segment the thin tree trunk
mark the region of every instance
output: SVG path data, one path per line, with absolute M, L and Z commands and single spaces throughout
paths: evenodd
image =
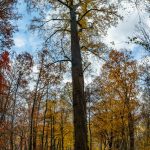
M 50 125 L 50 121 L 48 121 L 47 124 L 47 128 L 46 132 L 45 143 L 44 144 L 45 150 L 48 150 L 49 148 L 49 144 L 50 142 L 48 136 L 49 138 L 49 130 L 48 130 Z
M 48 131 L 47 131 L 45 140 L 44 149 L 42 150 L 48 150 Z
M 46 99 L 46 107 L 44 112 L 43 125 L 42 138 L 42 150 L 44 149 L 44 133 L 46 121 L 46 116 L 48 105 L 48 85 L 47 87 L 47 91 L 46 96 L 47 94 Z
M 90 145 L 89 150 L 92 150 L 92 136 L 91 123 L 91 105 L 90 107 L 91 102 L 90 95 L 90 91 L 88 91 L 88 100 L 89 104 L 88 113 L 89 121 L 88 119 L 89 125 L 89 147 Z
M 19 72 L 19 76 L 17 81 L 15 93 L 13 105 L 13 109 L 12 107 L 13 111 L 12 109 L 11 123 L 11 131 L 10 138 L 11 150 L 15 149 L 14 148 L 14 122 L 15 116 L 16 104 L 17 94 L 20 82 L 22 76 L 21 72 Z
M 8 109 L 7 107 L 9 106 L 7 106 L 9 103 L 8 104 L 11 92 L 12 82 L 11 80 L 11 83 L 10 83 L 7 95 L 6 100 L 4 103 L 5 103 L 3 108 L 1 109 L 3 109 L 0 121 L 0 124 L 4 122 L 5 120 L 5 115 Z M 1 94 L 0 93 L 0 95 L 1 95 Z M 0 98 L 1 99 L 1 96 Z M 1 100 L 1 101 L 2 101 L 3 100 Z
M 111 130 L 110 136 L 109 143 L 108 141 L 109 150 L 112 150 L 113 142 L 113 132 Z
M 70 10 L 71 22 L 71 46 L 72 64 L 72 76 L 73 94 L 73 107 L 74 125 L 74 135 L 75 141 L 74 146 L 74 150 L 88 150 L 87 129 L 86 110 L 86 103 L 84 93 L 84 81 L 82 65 L 81 52 L 79 41 L 77 25 L 76 14 L 73 8 Z
M 64 123 L 63 116 L 64 112 L 65 111 L 61 110 L 61 150 L 64 150 Z
M 33 150 L 33 139 L 34 141 L 33 136 L 35 133 L 35 125 L 34 116 L 35 110 L 37 103 L 37 92 L 40 80 L 41 74 L 41 72 L 42 66 L 41 66 L 38 78 L 35 90 L 35 93 L 34 97 L 33 102 L 31 113 L 30 126 L 30 133 L 29 146 L 29 150 Z M 35 150 L 35 147 L 34 148 Z
M 23 150 L 23 136 L 21 134 L 20 141 L 20 150 Z
M 134 125 L 133 118 L 131 112 L 129 112 L 128 115 L 128 125 L 129 131 L 130 145 L 130 150 L 134 150 Z
M 33 150 L 36 150 L 36 145 L 37 147 L 36 142 L 36 140 L 37 136 L 36 138 L 37 134 L 37 126 L 34 120 L 33 129 Z
M 123 108 L 123 113 L 121 117 L 122 126 L 121 133 L 121 140 L 122 138 L 121 143 L 119 147 L 119 150 L 126 150 L 127 148 L 127 143 L 125 131 L 125 123 L 124 118 L 125 108 L 125 104 Z
M 37 133 L 38 125 L 38 121 L 39 117 L 38 119 L 40 107 L 41 101 L 42 98 L 40 94 L 36 94 L 39 96 L 37 96 L 37 100 L 35 112 L 35 119 L 33 129 L 34 127 L 33 132 L 34 130 L 33 135 L 33 148 L 36 149 L 37 145 Z M 43 88 L 43 91 L 40 93 L 42 94 L 44 90 Z
M 146 119 L 146 139 L 145 144 L 148 145 L 149 144 L 150 134 L 150 115 L 148 114 L 149 115 L 145 115 L 147 116 Z
M 61 150 L 61 147 L 60 144 L 61 146 L 60 142 L 61 144 L 60 139 L 58 139 L 58 141 L 57 145 L 56 150 Z
M 51 134 L 50 140 L 51 138 L 51 142 L 49 143 L 51 143 L 50 150 L 55 150 L 55 131 L 54 127 L 55 123 L 55 119 L 54 116 L 51 116 L 51 132 L 50 136 Z
M 50 150 L 52 150 L 53 146 L 53 117 L 51 116 L 50 129 Z
M 53 133 L 53 149 L 51 150 L 55 150 L 56 145 L 55 132 L 55 117 L 53 115 L 53 129 L 52 127 Z
M 129 150 L 134 150 L 135 146 L 134 148 L 134 123 L 133 116 L 130 109 L 130 100 L 127 95 L 127 89 L 125 95 L 126 93 L 125 97 L 126 95 L 126 101 L 128 112 L 128 124 L 129 138 Z

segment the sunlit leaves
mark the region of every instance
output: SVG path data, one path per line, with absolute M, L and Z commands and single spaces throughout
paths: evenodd
M 138 115 L 134 115 L 135 111 L 139 108 L 139 104 L 136 98 L 137 92 L 137 87 L 136 82 L 138 78 L 138 74 L 137 70 L 136 63 L 133 59 L 132 61 L 131 54 L 127 51 L 120 52 L 118 51 L 112 50 L 109 55 L 109 59 L 107 60 L 103 66 L 101 76 L 95 80 L 99 80 L 96 83 L 100 85 L 100 89 L 96 89 L 99 90 L 99 94 L 100 100 L 93 107 L 93 109 L 94 115 L 92 119 L 93 131 L 96 139 L 107 140 L 109 144 L 111 140 L 111 135 L 114 142 L 116 142 L 114 138 L 114 137 L 119 140 L 123 141 L 127 138 L 128 134 L 127 129 L 128 131 L 128 127 L 129 123 L 133 120 L 130 120 L 129 115 L 131 112 L 134 122 L 138 121 L 139 117 Z

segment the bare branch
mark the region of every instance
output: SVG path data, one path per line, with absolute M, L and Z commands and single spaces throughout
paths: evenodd
M 81 50 L 84 48 L 89 52 L 100 59 L 103 59 L 101 60 L 106 61 L 106 59 L 105 59 L 97 54 L 97 53 L 94 52 L 94 50 L 88 50 L 90 49 L 84 46 L 83 47 L 82 45 Z
M 83 70 L 83 74 L 85 72 L 87 68 L 92 64 L 90 63 L 88 63 L 87 66 L 86 65 L 84 69 Z
M 66 62 L 70 62 L 72 60 L 68 59 L 61 59 L 63 60 L 58 60 L 54 62 L 50 63 L 44 66 L 47 68 L 57 63 Z
M 53 32 L 46 40 L 45 43 L 47 43 L 47 41 L 53 37 L 56 33 L 61 32 L 70 32 L 70 30 L 64 29 L 59 29 L 55 31 L 54 30 L 54 34 Z
M 107 9 L 102 8 L 100 9 L 90 9 L 85 12 L 80 18 L 78 21 L 81 21 L 86 15 L 92 11 L 95 11 L 106 12 Z M 111 11 L 109 11 L 111 12 L 107 11 L 109 13 L 115 13 Z
M 67 4 L 61 0 L 56 0 L 59 2 L 63 5 L 70 9 L 72 8 Z

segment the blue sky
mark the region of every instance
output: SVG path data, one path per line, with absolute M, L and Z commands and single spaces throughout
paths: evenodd
M 16 51 L 17 51 L 17 53 L 24 51 L 29 51 L 27 52 L 34 53 L 36 51 L 41 49 L 42 47 L 42 40 L 39 38 L 38 33 L 33 33 L 30 31 L 28 29 L 32 19 L 32 17 L 36 15 L 37 17 L 37 13 L 27 13 L 26 5 L 23 0 L 21 3 L 20 1 L 17 5 L 18 11 L 20 15 L 21 13 L 21 19 L 17 20 L 16 23 L 18 27 L 18 33 L 17 31 L 14 35 L 14 40 L 15 44 L 12 49 Z
M 127 4 L 126 9 L 120 10 L 120 14 L 124 14 L 124 20 L 119 22 L 117 26 L 118 27 L 113 27 L 108 30 L 108 34 L 105 39 L 105 43 L 110 46 L 112 46 L 117 49 L 127 48 L 128 49 L 132 50 L 133 52 L 134 57 L 138 60 L 139 59 L 145 54 L 144 53 L 141 47 L 138 46 L 133 44 L 127 44 L 129 35 L 130 36 L 133 36 L 135 33 L 135 27 L 137 23 L 138 25 L 139 19 L 139 12 L 136 11 L 135 8 L 130 8 L 129 4 L 128 6 Z M 22 2 L 19 2 L 17 6 L 18 8 L 19 13 L 22 15 L 22 18 L 17 21 L 16 22 L 16 23 L 18 26 L 19 31 L 14 34 L 14 39 L 15 45 L 12 49 L 16 51 L 17 51 L 17 53 L 24 51 L 27 51 L 31 53 L 34 53 L 42 48 L 42 39 L 39 38 L 38 33 L 33 33 L 30 31 L 28 29 L 31 22 L 32 17 L 36 15 L 37 16 L 38 14 L 34 12 L 34 13 L 29 14 L 26 9 L 26 5 L 23 0 Z M 149 20 L 149 16 L 144 12 L 141 11 L 140 14 L 144 22 L 145 20 L 148 25 L 150 24 L 147 20 Z M 116 43 L 114 44 L 116 45 L 111 45 L 112 42 Z
M 140 63 L 140 61 L 144 58 L 142 58 L 145 54 L 142 48 L 142 47 L 132 44 L 127 44 L 129 41 L 128 37 L 130 37 L 134 36 L 136 32 L 136 28 L 135 27 L 139 22 L 139 14 L 135 8 L 130 8 L 130 6 L 126 5 L 126 9 L 120 10 L 121 14 L 125 15 L 124 16 L 124 20 L 123 21 L 119 21 L 118 25 L 115 27 L 111 27 L 108 31 L 108 35 L 104 38 L 104 42 L 109 46 L 114 48 L 112 49 L 119 49 L 117 50 L 124 49 L 128 49 L 132 51 L 132 54 L 136 60 Z M 37 50 L 41 50 L 42 48 L 42 39 L 39 38 L 38 33 L 32 33 L 32 32 L 28 30 L 30 24 L 33 16 L 38 16 L 38 13 L 33 13 L 29 14 L 26 9 L 26 5 L 23 0 L 21 1 L 23 2 L 19 2 L 17 6 L 19 12 L 22 16 L 22 18 L 15 22 L 18 26 L 19 31 L 14 34 L 14 40 L 15 44 L 16 45 L 11 48 L 18 53 L 25 51 L 26 51 L 32 54 L 36 54 Z M 96 61 L 92 56 L 91 58 L 91 65 L 93 69 L 93 73 L 92 71 L 89 76 L 89 73 L 87 78 L 86 76 L 86 84 L 89 84 L 94 78 L 100 74 L 100 70 L 103 63 L 100 59 Z M 149 17 L 146 13 L 141 11 L 140 17 L 141 16 L 143 20 L 141 20 L 150 26 L 150 21 Z M 65 77 L 64 75 L 64 82 L 72 81 L 70 77 Z M 37 71 L 36 64 L 33 69 L 35 73 Z M 112 46 L 112 42 L 114 43 Z

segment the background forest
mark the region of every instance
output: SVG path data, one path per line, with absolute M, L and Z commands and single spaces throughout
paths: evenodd
M 150 17 L 150 0 L 44 0 L 0 0 L 0 150 L 150 150 Z M 136 25 L 128 24 L 129 26 L 125 28 L 120 27 L 121 31 L 117 30 L 118 25 L 127 18 L 130 20 L 133 16 L 136 21 Z M 118 40 L 122 40 L 121 32 L 125 33 L 128 29 L 132 30 L 133 25 L 133 34 L 126 38 L 122 45 L 117 44 Z M 21 39 L 16 37 L 23 34 L 26 39 L 26 44 Z M 111 34 L 112 28 L 115 28 L 115 33 Z

